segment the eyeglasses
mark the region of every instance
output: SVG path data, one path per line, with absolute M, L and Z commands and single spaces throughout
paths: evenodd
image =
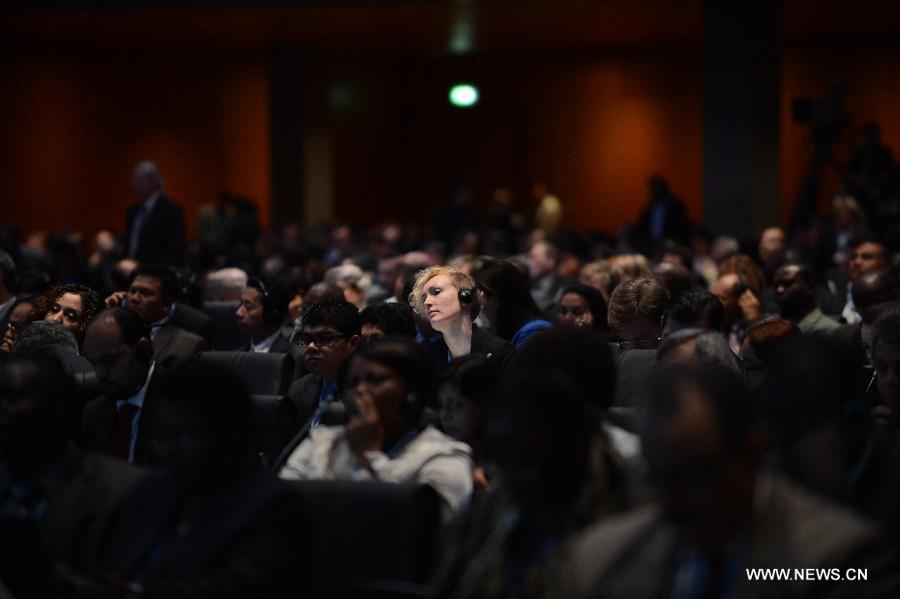
M 339 339 L 343 339 L 347 337 L 344 335 L 336 335 L 325 333 L 314 335 L 300 333 L 295 338 L 298 346 L 302 348 L 306 347 L 314 343 L 318 347 L 328 347 L 334 343 Z

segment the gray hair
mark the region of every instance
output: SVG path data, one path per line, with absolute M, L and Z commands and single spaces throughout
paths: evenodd
M 149 160 L 140 161 L 134 168 L 133 173 L 134 177 L 139 175 L 144 178 L 154 181 L 158 185 L 160 189 L 164 189 L 164 180 L 156 163 Z
M 12 349 L 12 353 L 22 355 L 35 353 L 52 346 L 58 346 L 75 354 L 79 353 L 78 343 L 74 334 L 57 322 L 46 320 L 39 320 L 29 324 L 17 332 L 15 342 Z
M 226 268 L 211 272 L 207 277 L 205 283 L 205 292 L 204 296 L 207 301 L 230 301 L 238 299 L 247 285 L 248 277 L 247 273 L 240 268 Z
M 691 361 L 701 363 L 714 364 L 725 367 L 737 373 L 742 373 L 739 360 L 731 350 L 724 336 L 718 332 L 697 328 L 690 328 L 681 330 L 666 337 L 659 346 L 656 357 L 657 362 L 661 364 L 674 359 L 676 350 L 688 343 L 693 342 L 693 355 Z

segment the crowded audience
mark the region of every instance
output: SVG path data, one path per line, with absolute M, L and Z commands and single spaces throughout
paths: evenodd
M 483 219 L 468 201 L 452 201 L 430 231 L 389 222 L 361 231 L 347 224 L 305 227 L 291 222 L 263 230 L 250 203 L 226 196 L 227 209 L 204 217 L 195 239 L 186 238 L 183 209 L 167 193 L 160 168 L 146 160 L 133 170 L 134 204 L 123 217 L 121 237 L 103 230 L 89 248 L 64 231 L 42 249 L 9 225 L 0 234 L 0 597 L 132 598 L 325 597 L 549 598 L 554 597 L 900 597 L 900 299 L 900 246 L 865 229 L 862 207 L 847 190 L 836 194 L 826 221 L 838 223 L 830 238 L 770 222 L 755 240 L 714 236 L 690 221 L 681 201 L 663 178 L 651 178 L 648 207 L 615 238 L 565 229 L 564 219 L 547 217 L 563 200 L 547 193 L 530 230 L 525 215 L 494 211 Z M 839 572 L 825 579 L 755 580 L 748 573 L 760 567 Z M 318 576 L 326 561 L 345 574 L 325 580 Z M 57 268 L 60 247 L 66 247 L 66 269 Z M 361 553 L 377 542 L 378 560 Z

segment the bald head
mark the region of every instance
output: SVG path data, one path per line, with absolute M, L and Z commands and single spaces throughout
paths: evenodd
M 857 310 L 861 312 L 874 305 L 897 300 L 897 290 L 893 278 L 887 270 L 876 270 L 860 274 L 859 278 L 854 283 L 852 291 L 853 302 Z

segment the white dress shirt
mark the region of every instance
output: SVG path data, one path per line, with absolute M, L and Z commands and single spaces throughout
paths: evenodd
M 279 329 L 269 337 L 256 344 L 251 341 L 250 346 L 250 352 L 257 353 L 266 353 L 270 352 L 271 348 L 281 333 L 280 329 Z

